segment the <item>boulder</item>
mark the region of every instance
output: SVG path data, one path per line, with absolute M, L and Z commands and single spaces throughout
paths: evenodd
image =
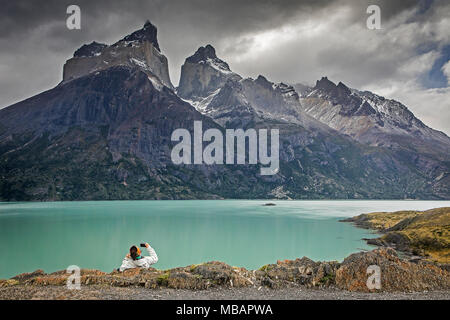
M 380 267 L 381 291 L 401 291 L 405 292 L 444 289 L 450 289 L 450 276 L 449 272 L 432 263 L 421 262 L 413 263 L 398 257 L 396 251 L 391 248 L 380 248 L 369 252 L 363 252 L 352 254 L 344 260 L 336 272 L 335 282 L 338 288 L 353 291 L 359 291 L 366 292 L 375 291 L 378 289 L 369 289 L 367 285 L 368 276 L 367 268 L 372 265 Z

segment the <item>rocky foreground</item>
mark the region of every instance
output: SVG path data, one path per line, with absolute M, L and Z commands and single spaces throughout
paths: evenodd
M 418 292 L 429 291 L 438 292 L 439 297 L 449 300 L 450 272 L 448 266 L 426 261 L 409 261 L 398 257 L 396 251 L 390 248 L 380 248 L 372 251 L 352 254 L 341 263 L 335 262 L 317 262 L 305 257 L 300 259 L 279 261 L 275 264 L 266 265 L 257 270 L 246 270 L 245 268 L 233 267 L 221 262 L 211 262 L 166 270 L 148 269 L 130 269 L 122 273 L 115 271 L 107 273 L 96 270 L 81 270 L 81 291 L 69 295 L 65 287 L 69 276 L 64 270 L 48 274 L 40 270 L 19 275 L 8 280 L 0 280 L 0 299 L 26 299 L 39 298 L 48 299 L 69 298 L 113 298 L 122 299 L 133 298 L 133 295 L 152 297 L 158 296 L 158 292 L 184 292 L 193 290 L 201 298 L 199 291 L 216 292 L 217 298 L 227 289 L 238 293 L 247 290 L 250 296 L 257 297 L 259 291 L 263 297 L 267 290 L 274 289 L 278 292 L 292 292 L 288 295 L 297 296 L 301 292 L 326 298 L 339 297 L 341 292 L 343 297 L 348 296 L 350 292 L 368 293 L 377 291 L 386 293 L 395 292 Z M 381 289 L 369 289 L 367 285 L 368 276 L 367 269 L 370 265 L 378 265 L 381 271 Z M 176 299 L 176 293 L 171 297 Z
M 69 290 L 63 286 L 30 287 L 18 286 L 10 288 L 0 288 L 0 299 L 43 300 L 450 300 L 450 291 L 444 290 L 417 292 L 379 292 L 373 293 L 353 292 L 330 288 L 306 289 L 299 287 L 284 288 L 275 290 L 265 287 L 225 288 L 218 287 L 205 290 L 174 289 L 164 288 L 157 290 L 151 290 L 141 287 L 113 287 L 98 285 L 84 286 L 79 290 Z

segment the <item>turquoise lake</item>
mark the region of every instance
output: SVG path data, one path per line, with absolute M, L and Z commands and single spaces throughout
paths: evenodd
M 362 239 L 376 236 L 372 231 L 357 228 L 348 223 L 339 222 L 340 219 L 374 211 L 423 210 L 437 207 L 450 206 L 450 201 L 272 201 L 276 206 L 262 206 L 269 201 L 249 200 L 232 200 L 200 201 L 121 201 L 0 203 L 0 278 L 8 278 L 20 273 L 42 269 L 47 272 L 65 269 L 70 265 L 77 265 L 82 268 L 94 268 L 109 272 L 120 266 L 121 261 L 131 245 L 147 241 L 154 247 L 160 259 L 154 267 L 164 269 L 216 260 L 251 269 L 258 268 L 267 263 L 274 263 L 279 259 L 294 259 L 305 255 L 314 260 L 341 260 L 351 253 L 371 249 Z

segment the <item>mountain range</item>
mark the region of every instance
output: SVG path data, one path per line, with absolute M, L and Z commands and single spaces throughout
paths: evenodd
M 450 137 L 428 127 L 401 103 L 369 92 L 353 89 L 340 82 L 336 84 L 324 77 L 313 87 L 300 84 L 273 83 L 260 74 L 256 79 L 246 78 L 232 71 L 228 63 L 219 58 L 211 44 L 197 49 L 183 64 L 178 88 L 170 80 L 167 59 L 159 47 L 156 27 L 147 21 L 143 27 L 111 45 L 94 42 L 84 45 L 65 63 L 62 81 L 54 88 L 0 110 L 0 201 L 147 199 L 219 199 L 223 198 L 336 199 L 450 199 Z M 260 176 L 259 165 L 173 165 L 170 156 L 172 146 L 171 135 L 175 129 L 185 128 L 192 132 L 194 120 L 201 120 L 204 128 L 229 129 L 280 129 L 280 171 L 274 176 Z

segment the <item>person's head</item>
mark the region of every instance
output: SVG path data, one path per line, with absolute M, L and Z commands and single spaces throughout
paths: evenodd
M 141 252 L 141 251 L 138 246 L 133 245 L 130 249 L 130 255 L 133 260 L 135 260 L 140 256 Z

